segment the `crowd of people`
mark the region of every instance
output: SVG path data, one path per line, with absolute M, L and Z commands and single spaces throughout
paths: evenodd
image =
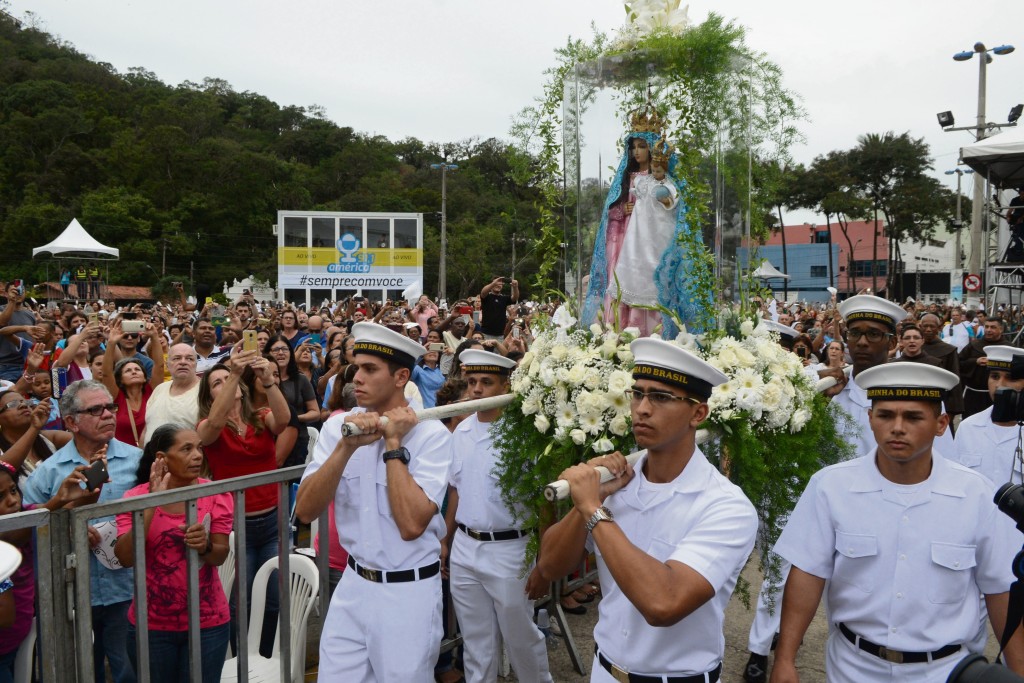
M 329 553 L 331 598 L 320 641 L 320 670 L 327 680 L 494 681 L 503 643 L 519 681 L 551 681 L 547 650 L 532 604 L 594 554 L 600 579 L 565 597 L 565 610 L 580 613 L 599 594 L 592 680 L 717 680 L 721 674 L 724 610 L 754 545 L 758 519 L 755 506 L 705 459 L 694 439 L 722 373 L 669 341 L 646 337 L 633 342 L 632 431 L 645 457 L 631 466 L 620 454 L 603 455 L 562 472 L 573 498 L 569 513 L 540 530 L 520 528 L 492 473 L 498 455 L 490 428 L 503 409 L 495 406 L 446 420 L 417 422 L 414 409 L 508 394 L 510 375 L 531 344 L 531 319 L 557 305 L 522 303 L 516 281 L 497 277 L 480 292 L 445 309 L 429 299 L 372 302 L 359 295 L 309 311 L 302 306 L 257 303 L 248 295 L 229 305 L 190 304 L 183 293 L 172 305 L 31 306 L 19 287 L 7 287 L 0 332 L 0 514 L 85 505 L 305 464 L 294 513 L 305 524 L 328 512 L 330 524 L 317 546 Z M 984 645 L 986 615 L 998 632 L 1005 614 L 1015 544 L 1013 522 L 990 503 L 996 485 L 1021 481 L 1016 420 L 992 409 L 997 389 L 1024 390 L 1024 352 L 1008 341 L 1019 312 L 895 302 L 862 295 L 820 306 L 768 302 L 761 307 L 785 347 L 801 358 L 809 376 L 837 380 L 828 394 L 850 417 L 841 430 L 860 458 L 822 469 L 804 491 L 774 550 L 784 568 L 774 602 L 767 583 L 759 597 L 744 677 L 750 683 L 796 681 L 795 654 L 821 596 L 827 594 L 832 623 L 825 664 L 829 680 L 943 680 L 959 657 Z M 186 680 L 188 641 L 186 552 L 198 553 L 203 681 L 219 680 L 228 645 L 240 630 L 232 591 L 225 594 L 216 572 L 227 556 L 234 509 L 230 494 L 199 499 L 199 524 L 185 525 L 184 503 L 148 509 L 140 530 L 128 515 L 91 521 L 90 543 L 111 543 L 117 564 L 89 556 L 97 681 L 108 665 L 115 682 L 136 680 L 135 642 L 148 637 L 152 680 Z M 277 525 L 288 506 L 271 484 L 247 490 L 244 509 L 248 584 L 237 593 L 249 601 L 258 567 L 279 553 Z M 0 608 L 0 682 L 10 679 L 14 655 L 27 634 L 36 592 L 31 534 L 3 535 L 23 553 L 22 565 L 1 590 L 19 617 L 5 627 Z M 450 595 L 463 639 L 462 658 L 439 653 Z M 277 582 L 270 582 L 260 644 L 261 654 L 273 648 L 278 610 Z M 146 571 L 148 634 L 137 633 L 132 571 Z M 1003 652 L 1007 665 L 1024 674 L 1024 645 L 1018 632 Z M 533 534 L 541 535 L 537 564 L 522 572 L 526 546 Z M 135 567 L 133 533 L 145 533 L 145 566 Z M 613 472 L 613 482 L 601 484 L 597 465 Z M 105 482 L 91 481 L 96 463 L 103 463 Z

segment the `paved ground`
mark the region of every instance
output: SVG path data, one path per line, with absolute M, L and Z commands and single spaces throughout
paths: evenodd
M 579 616 L 567 615 L 571 632 L 586 669 L 586 675 L 580 675 L 573 667 L 567 648 L 563 642 L 549 646 L 549 660 L 553 678 L 556 683 L 581 683 L 589 681 L 589 671 L 593 658 L 593 628 L 597 618 L 597 601 L 589 604 L 587 613 Z M 747 639 L 754 612 L 745 607 L 739 596 L 734 595 L 727 609 L 725 624 L 726 647 L 722 683 L 742 683 L 742 671 L 747 659 Z M 806 635 L 797 661 L 802 683 L 824 683 L 824 643 L 827 636 L 827 626 L 823 608 L 820 608 Z M 309 651 L 307 655 L 307 681 L 316 681 L 316 644 L 319 638 L 319 623 L 314 615 L 309 626 Z M 756 556 L 750 560 L 742 575 L 750 582 L 750 602 L 754 604 L 761 582 Z M 997 648 L 990 631 L 989 646 L 986 651 L 987 659 L 993 661 Z M 518 679 L 512 675 L 507 678 L 498 678 L 501 682 L 509 683 Z

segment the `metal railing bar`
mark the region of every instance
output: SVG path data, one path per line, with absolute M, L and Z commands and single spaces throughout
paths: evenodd
M 326 507 L 319 517 L 318 532 L 320 536 L 319 551 L 316 556 L 316 562 L 320 579 L 319 601 L 320 607 L 319 613 L 321 625 L 326 618 L 331 596 L 330 592 L 329 571 L 329 551 L 331 540 L 330 536 L 329 511 Z M 328 505 L 330 506 L 334 504 L 333 499 Z
M 51 581 L 48 585 L 37 581 L 37 595 L 39 603 L 39 610 L 37 626 L 38 642 L 40 647 L 42 668 L 42 681 L 56 681 L 57 646 L 53 621 L 55 620 L 55 596 L 52 589 L 51 530 L 48 524 L 36 528 L 36 557 L 38 577 L 45 577 Z M 43 519 L 49 519 L 48 513 Z
M 76 649 L 78 669 L 82 676 L 90 676 L 94 670 L 94 664 L 92 642 L 90 547 L 88 535 L 88 521 L 94 516 L 76 515 L 72 509 L 71 520 L 72 556 L 75 573 L 75 641 L 79 645 Z
M 135 584 L 137 676 L 139 683 L 149 683 L 150 679 L 148 628 L 148 600 L 145 565 L 146 559 L 145 547 L 146 541 L 144 518 L 144 511 L 138 510 L 132 513 L 132 522 L 133 544 L 132 550 L 135 570 L 134 574 Z
M 186 560 L 188 580 L 187 587 L 188 630 L 190 681 L 202 681 L 202 668 L 200 608 L 199 565 L 202 561 L 197 551 L 186 546 Z M 186 529 L 197 523 L 198 511 L 197 498 L 186 501 L 185 519 Z
M 0 532 L 5 532 L 29 528 L 38 528 L 47 526 L 49 523 L 50 511 L 45 509 L 37 509 L 23 512 L 0 516 Z
M 245 501 L 245 489 L 235 491 L 234 516 L 235 550 L 236 571 L 235 576 L 235 593 L 237 636 L 236 650 L 237 678 L 242 683 L 248 683 L 248 675 L 249 671 L 248 632 L 249 611 L 247 601 L 247 573 L 246 546 Z
M 291 631 L 290 616 L 291 603 L 290 586 L 291 582 L 290 569 L 290 555 L 292 551 L 292 537 L 290 516 L 286 513 L 289 508 L 290 492 L 291 486 L 289 482 L 279 482 L 278 487 L 278 513 L 277 517 L 279 550 L 278 577 L 278 610 L 279 626 L 277 630 L 278 645 L 280 656 L 281 681 L 291 681 L 291 644 L 290 635 Z

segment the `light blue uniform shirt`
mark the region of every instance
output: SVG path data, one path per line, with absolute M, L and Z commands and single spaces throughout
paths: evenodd
M 21 485 L 25 504 L 43 504 L 55 495 L 64 481 L 77 466 L 90 464 L 81 456 L 73 440 L 41 463 Z M 110 481 L 104 484 L 98 502 L 104 502 L 122 499 L 125 492 L 136 485 L 137 470 L 142 454 L 142 450 L 114 439 L 109 442 L 107 453 L 107 467 Z M 102 565 L 93 553 L 89 551 L 90 571 L 91 605 L 96 606 L 108 605 L 131 600 L 133 596 L 133 573 L 131 568 L 112 570 Z M 92 520 L 96 522 L 115 520 L 113 515 Z

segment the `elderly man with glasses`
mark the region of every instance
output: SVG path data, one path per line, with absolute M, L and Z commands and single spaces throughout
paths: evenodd
M 67 430 L 73 434 L 73 440 L 41 463 L 22 484 L 24 502 L 28 504 L 42 504 L 54 496 L 66 478 L 77 468 L 87 466 L 99 459 L 105 459 L 109 480 L 100 486 L 97 496 L 84 499 L 83 503 L 101 502 L 120 499 L 126 491 L 134 486 L 142 450 L 114 439 L 117 406 L 105 386 L 97 380 L 82 380 L 69 386 L 60 399 L 61 413 Z M 104 659 L 109 663 L 115 683 L 133 682 L 135 677 L 127 655 L 126 641 L 128 628 L 127 611 L 132 599 L 133 579 L 132 569 L 110 569 L 89 553 L 96 680 L 105 680 Z M 102 541 L 100 532 L 90 525 L 89 532 L 90 542 L 95 545 Z M 97 525 L 114 520 L 110 517 L 91 521 Z

